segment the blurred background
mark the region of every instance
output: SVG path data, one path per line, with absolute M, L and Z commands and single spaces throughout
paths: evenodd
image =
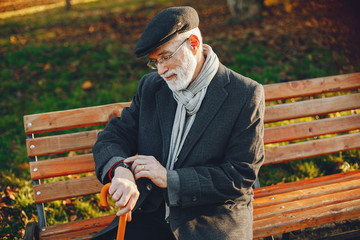
M 158 12 L 170 6 L 190 5 L 198 11 L 204 42 L 211 45 L 222 63 L 230 68 L 263 84 L 305 79 L 360 71 L 360 20 L 358 16 L 360 3 L 356 0 L 341 1 L 337 0 L 260 0 L 246 1 L 244 9 L 235 4 L 241 0 L 147 0 L 0 0 L 0 169 L 0 239 L 20 239 L 23 235 L 26 222 L 36 220 L 36 209 L 33 203 L 31 184 L 28 168 L 23 127 L 23 115 L 91 106 L 131 100 L 141 76 L 150 72 L 146 65 L 146 59 L 136 59 L 133 53 L 136 42 L 148 21 Z M 344 153 L 264 167 L 260 173 L 260 181 L 263 186 L 289 181 L 311 178 L 337 172 L 351 171 L 359 168 L 359 150 Z M 99 214 L 97 209 L 98 195 L 89 199 L 75 200 L 70 199 L 46 205 L 49 223 L 78 220 Z M 351 228 L 353 223 L 348 221 L 342 228 Z M 305 235 L 301 239 L 312 239 Z

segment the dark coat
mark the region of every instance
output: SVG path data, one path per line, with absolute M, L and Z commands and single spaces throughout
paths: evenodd
M 170 208 L 170 224 L 175 236 L 181 239 L 252 239 L 252 205 L 253 193 L 252 186 L 256 179 L 260 167 L 264 160 L 263 134 L 264 98 L 263 86 L 252 80 L 234 72 L 220 64 L 218 71 L 208 87 L 206 95 L 199 110 L 174 167 L 180 178 L 180 206 Z M 99 135 L 93 150 L 97 176 L 101 179 L 102 169 L 109 159 L 115 156 L 128 157 L 136 154 L 153 156 L 165 167 L 168 156 L 171 133 L 177 105 L 165 81 L 155 72 L 144 76 L 140 81 L 137 92 L 129 108 L 124 109 L 121 118 L 113 118 Z M 167 191 L 157 187 L 148 179 L 143 178 L 137 181 L 140 196 L 135 209 L 147 212 L 155 211 L 163 200 L 167 201 Z M 104 184 L 109 181 L 106 177 Z

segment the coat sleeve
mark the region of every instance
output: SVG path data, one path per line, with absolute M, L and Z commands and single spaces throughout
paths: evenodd
M 99 133 L 97 140 L 93 148 L 93 153 L 95 164 L 95 169 L 97 177 L 104 185 L 111 180 L 108 177 L 108 172 L 116 161 L 116 159 L 123 159 L 135 155 L 137 151 L 138 124 L 140 93 L 139 89 L 132 100 L 130 107 L 124 108 L 120 117 L 115 117 L 110 120 L 104 129 L 104 130 Z M 142 79 L 140 81 L 138 89 L 141 88 Z
M 208 166 L 198 166 L 176 169 L 180 179 L 180 191 L 179 195 L 180 199 L 180 207 L 188 207 L 200 205 L 224 202 L 228 200 L 235 200 L 245 196 L 253 195 L 252 187 L 257 177 L 258 172 L 264 160 L 264 147 L 263 143 L 264 123 L 263 125 L 265 105 L 263 85 L 257 84 L 249 90 L 251 92 L 240 113 L 232 130 L 232 133 L 228 141 L 221 164 Z

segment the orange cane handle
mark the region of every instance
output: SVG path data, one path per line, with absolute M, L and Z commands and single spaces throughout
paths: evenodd
M 125 231 L 127 219 L 128 213 L 126 213 L 126 214 L 119 217 L 119 222 L 117 234 L 117 240 L 123 240 L 125 235 Z M 108 206 L 107 195 L 109 188 L 111 185 L 111 183 L 108 183 L 102 187 L 100 194 L 100 205 L 104 207 L 106 207 Z
M 107 195 L 109 188 L 111 185 L 111 183 L 108 183 L 102 187 L 100 194 L 100 204 L 102 207 L 106 207 L 108 206 Z

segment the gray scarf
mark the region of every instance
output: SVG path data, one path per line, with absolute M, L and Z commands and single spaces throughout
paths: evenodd
M 198 111 L 205 96 L 208 86 L 218 70 L 219 65 L 219 61 L 217 56 L 209 45 L 204 44 L 203 48 L 206 59 L 201 71 L 197 77 L 186 89 L 179 91 L 173 91 L 173 97 L 178 103 L 172 130 L 169 153 L 166 168 L 172 170 L 188 134 L 195 119 L 196 114 Z M 187 113 L 190 117 L 186 118 Z

